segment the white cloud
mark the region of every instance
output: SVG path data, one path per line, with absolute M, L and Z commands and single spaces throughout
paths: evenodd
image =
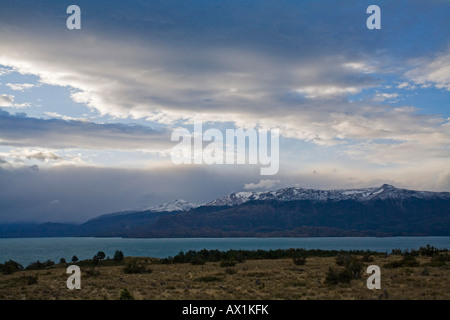
M 1 94 L 0 97 L 0 107 L 9 107 L 13 106 L 14 102 L 14 97 L 13 95 Z
M 59 114 L 55 112 L 45 112 L 43 113 L 51 118 L 62 119 L 62 120 L 71 121 L 71 120 L 76 121 L 88 121 L 88 119 L 84 117 L 85 118 L 77 118 L 64 115 Z
M 28 83 L 18 84 L 7 83 L 6 85 L 12 90 L 19 91 L 23 91 L 34 87 L 36 85 Z
M 408 89 L 410 90 L 415 89 L 415 86 L 408 82 L 402 82 L 397 85 L 397 88 L 402 89 Z
M 374 97 L 374 101 L 378 102 L 382 102 L 388 100 L 390 100 L 390 102 L 396 102 L 399 95 L 396 93 L 376 93 Z
M 12 72 L 13 70 L 5 68 L 0 67 L 0 76 L 5 75 L 6 75 Z
M 360 89 L 353 87 L 349 87 L 327 86 L 308 86 L 303 88 L 299 88 L 295 90 L 298 93 L 302 94 L 307 98 L 312 98 L 310 99 L 319 98 L 329 98 L 341 95 L 354 94 L 359 93 Z
M 17 109 L 30 107 L 31 105 L 32 104 L 28 102 L 20 103 L 15 103 L 15 96 L 13 95 L 1 94 L 0 97 L 0 107 L 8 107 Z
M 266 180 L 261 180 L 257 183 L 252 183 L 244 184 L 244 188 L 245 190 L 264 189 L 269 189 L 273 187 L 281 182 L 280 180 L 274 180 L 264 179 Z
M 409 71 L 405 73 L 405 76 L 412 80 L 417 84 L 425 87 L 433 85 L 437 88 L 444 89 L 450 91 L 450 53 L 445 53 L 437 56 L 433 59 L 425 58 L 414 61 L 415 67 Z

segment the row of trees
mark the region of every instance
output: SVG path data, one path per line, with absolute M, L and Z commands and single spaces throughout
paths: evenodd
M 7 275 L 12 274 L 19 271 L 26 270 L 39 270 L 56 265 L 52 260 L 48 260 L 43 262 L 37 261 L 30 263 L 27 267 L 23 267 L 20 263 L 10 260 L 0 265 L 0 273 Z M 103 260 L 107 257 L 103 251 L 99 251 L 93 258 L 91 261 L 94 266 L 97 266 L 101 260 Z M 124 259 L 124 255 L 122 251 L 116 250 L 112 260 L 114 262 L 121 263 Z M 75 254 L 70 261 L 72 263 L 78 263 L 79 259 Z M 65 258 L 61 258 L 59 262 L 61 264 L 65 264 L 67 263 Z M 110 260 L 109 256 L 107 259 Z

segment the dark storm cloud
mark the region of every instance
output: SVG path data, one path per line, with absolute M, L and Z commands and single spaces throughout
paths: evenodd
M 8 112 L 0 111 L 0 144 L 4 145 L 24 147 L 65 148 L 102 149 L 127 150 L 160 150 L 169 147 L 170 141 L 170 132 L 166 129 L 157 130 L 142 126 L 121 124 L 116 123 L 110 124 L 100 124 L 82 121 L 55 119 L 46 119 L 30 118 L 23 114 L 10 115 Z M 27 155 L 36 159 L 52 158 L 52 155 L 39 154 Z
M 196 203 L 204 203 L 242 188 L 244 181 L 258 175 L 258 170 L 247 170 L 240 174 L 222 174 L 203 168 L 185 167 L 145 170 L 112 169 L 88 167 L 57 167 L 35 171 L 30 168 L 4 169 L 0 168 L 0 223 L 8 222 L 27 221 L 43 222 L 48 221 L 60 221 L 83 222 L 100 214 L 114 212 L 120 210 L 160 204 L 180 198 Z

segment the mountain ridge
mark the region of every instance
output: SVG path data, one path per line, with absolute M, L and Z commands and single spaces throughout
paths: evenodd
M 367 201 L 375 199 L 386 199 L 391 198 L 400 199 L 414 197 L 425 199 L 435 198 L 446 199 L 450 199 L 450 192 L 419 191 L 406 189 L 400 189 L 388 184 L 384 184 L 379 187 L 352 189 L 334 189 L 328 190 L 314 189 L 310 189 L 295 187 L 284 188 L 272 191 L 252 192 L 235 192 L 223 197 L 214 200 L 206 204 L 208 206 L 230 206 L 239 205 L 252 200 L 270 200 L 287 201 L 302 200 L 325 201 L 330 200 L 337 201 L 346 200 Z
M 450 236 L 450 193 L 401 189 L 385 184 L 375 188 L 323 190 L 299 188 L 295 187 L 263 192 L 243 192 L 233 193 L 202 205 L 194 205 L 185 200 L 179 199 L 145 209 L 125 211 L 98 216 L 79 225 L 51 223 L 30 226 L 10 227 L 0 225 L 0 237 L 88 236 L 105 237 L 211 237 L 328 236 Z

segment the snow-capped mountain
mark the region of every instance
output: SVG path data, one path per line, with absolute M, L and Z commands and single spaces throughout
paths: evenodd
M 156 212 L 165 212 L 184 211 L 188 211 L 194 208 L 196 208 L 200 206 L 182 199 L 177 199 L 166 203 L 154 206 L 144 209 L 146 210 Z
M 236 206 L 252 200 L 267 200 L 290 201 L 301 200 L 324 201 L 328 200 L 337 201 L 345 200 L 366 201 L 377 199 L 402 199 L 414 197 L 421 199 L 450 199 L 450 192 L 440 192 L 418 191 L 396 188 L 391 185 L 385 184 L 380 187 L 365 188 L 359 189 L 343 189 L 329 190 L 307 189 L 295 187 L 285 188 L 274 191 L 262 192 L 236 192 L 226 196 L 217 199 L 206 204 L 208 206 Z

